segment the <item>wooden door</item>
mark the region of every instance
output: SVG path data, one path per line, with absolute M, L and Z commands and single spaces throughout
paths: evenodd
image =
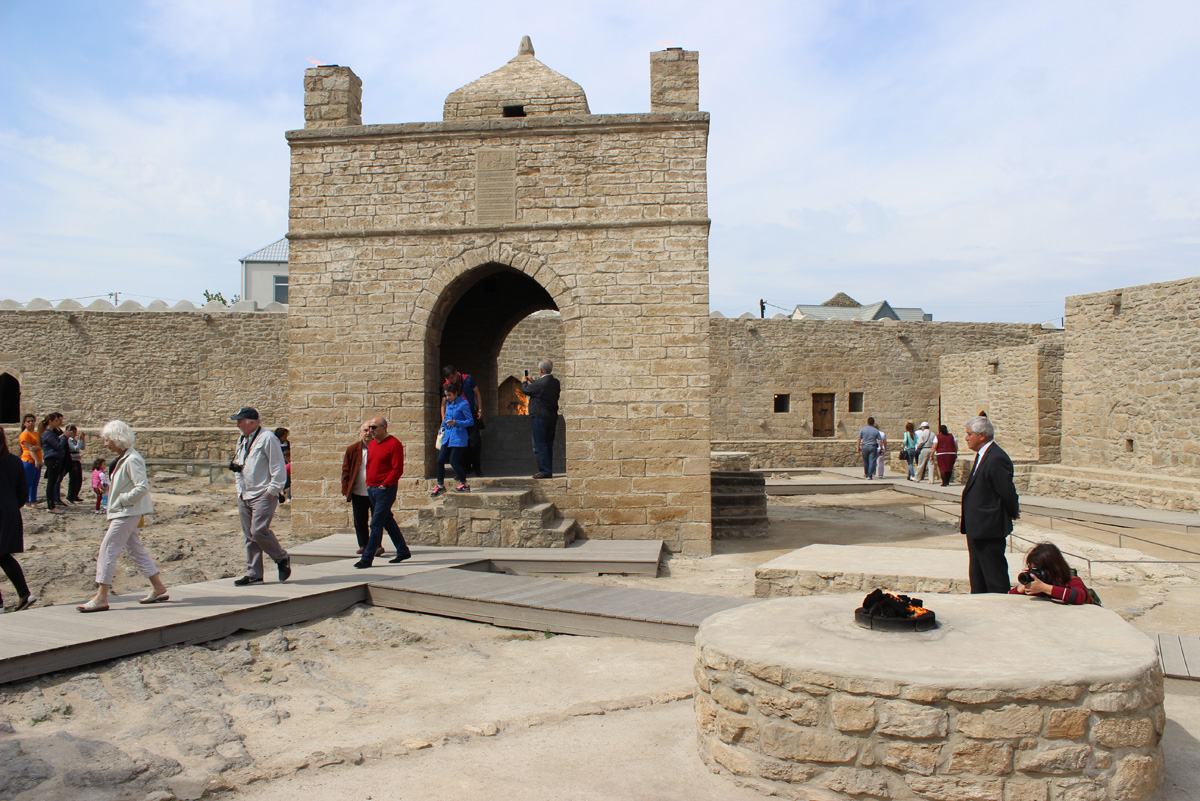
M 834 393 L 814 393 L 812 397 L 813 415 L 813 437 L 834 437 Z

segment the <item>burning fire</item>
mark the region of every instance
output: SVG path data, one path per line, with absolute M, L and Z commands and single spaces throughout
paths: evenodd
M 898 595 L 877 589 L 864 598 L 862 608 L 875 617 L 896 618 L 918 618 L 932 614 L 930 610 L 924 608 L 922 600 L 904 595 Z

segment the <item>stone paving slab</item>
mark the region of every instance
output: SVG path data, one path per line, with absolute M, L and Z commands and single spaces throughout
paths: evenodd
M 970 593 L 967 551 L 935 549 L 814 544 L 794 551 L 759 565 L 755 571 L 755 595 L 761 598 L 769 598 L 830 593 L 869 592 L 877 587 L 905 594 L 923 593 Z M 1010 560 L 1010 579 L 1015 580 L 1021 566 Z

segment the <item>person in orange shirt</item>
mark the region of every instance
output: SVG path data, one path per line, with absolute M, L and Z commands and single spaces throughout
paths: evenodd
M 37 504 L 37 490 L 41 477 L 43 458 L 40 437 L 36 430 L 37 420 L 36 416 L 32 414 L 26 414 L 23 419 L 23 429 L 19 437 L 19 442 L 21 449 L 21 458 L 25 473 L 28 490 L 27 503 L 32 504 Z

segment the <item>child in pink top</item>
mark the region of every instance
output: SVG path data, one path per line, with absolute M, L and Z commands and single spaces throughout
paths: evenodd
M 92 477 L 92 488 L 95 495 L 95 508 L 94 513 L 99 514 L 104 513 L 101 507 L 103 498 L 107 490 L 109 483 L 108 478 L 104 470 L 106 463 L 103 458 L 98 458 L 93 462 Z

